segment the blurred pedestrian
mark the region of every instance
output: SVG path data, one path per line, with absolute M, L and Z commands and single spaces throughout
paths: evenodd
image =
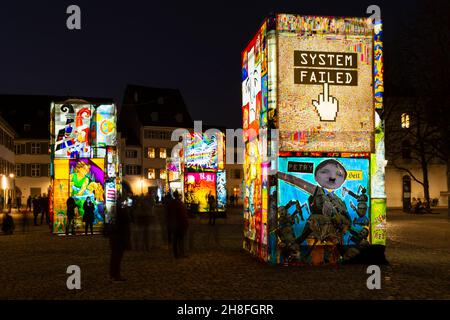
M 39 208 L 40 206 L 41 214 L 41 219 L 40 224 L 42 225 L 43 223 L 44 217 L 47 225 L 48 225 L 50 221 L 49 220 L 49 209 L 48 198 L 46 194 L 42 194 L 44 195 L 40 198 Z
M 69 197 L 66 202 L 67 210 L 67 218 L 66 231 L 66 235 L 70 234 L 69 233 L 70 228 L 71 230 L 72 235 L 75 235 L 75 209 L 76 205 L 75 201 L 73 197 Z
M 173 252 L 175 258 L 179 258 L 186 257 L 185 252 L 185 246 L 184 242 L 187 231 L 189 226 L 187 209 L 182 201 L 181 202 L 180 196 L 176 190 L 174 193 L 174 199 L 169 202 L 168 209 L 168 221 L 167 221 L 171 235 Z
M 125 281 L 126 279 L 122 277 L 121 272 L 121 262 L 125 251 L 130 249 L 130 224 L 132 220 L 130 215 L 129 208 L 125 199 L 118 199 L 116 206 L 116 215 L 111 227 L 110 240 L 111 253 L 110 262 L 110 276 L 111 280 L 116 281 Z
M 216 215 L 216 203 L 215 198 L 213 195 L 209 194 L 208 198 L 209 210 L 209 222 L 207 222 L 211 225 L 215 225 Z
M 31 211 L 32 201 L 31 195 L 29 195 L 28 199 L 27 197 L 26 211 Z
M 8 207 L 8 211 L 10 214 L 12 207 L 12 200 L 11 196 L 8 196 L 8 201 L 7 203 Z
M 5 234 L 10 235 L 12 235 L 15 228 L 14 222 L 12 217 L 10 213 L 8 212 L 4 214 L 2 225 L 2 230 Z
M 4 198 L 3 195 L 0 195 L 0 212 L 3 212 L 4 204 L 5 200 L 4 202 Z
M 83 222 L 85 222 L 85 232 L 86 236 L 88 233 L 88 229 L 90 226 L 91 235 L 93 235 L 93 231 L 94 215 L 95 207 L 93 203 L 90 198 L 91 197 L 87 197 L 85 202 L 83 205 L 84 213 L 83 218 Z
M 22 229 L 23 233 L 27 232 L 29 228 L 28 223 L 27 211 L 25 211 L 27 210 L 23 211 L 22 216 Z
M 39 199 L 35 196 L 33 200 L 32 199 L 33 207 L 34 225 L 36 226 L 38 225 L 37 222 L 38 215 L 40 211 L 40 203 Z
M 17 211 L 20 212 L 22 204 L 21 201 L 21 195 L 19 195 L 16 197 L 16 201 Z

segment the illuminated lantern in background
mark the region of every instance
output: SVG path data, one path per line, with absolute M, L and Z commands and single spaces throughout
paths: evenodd
M 51 108 L 51 176 L 52 184 L 50 198 L 50 214 L 53 220 L 53 233 L 65 233 L 67 227 L 67 198 L 72 197 L 76 204 L 74 224 L 77 231 L 82 231 L 84 211 L 83 206 L 88 196 L 94 204 L 94 229 L 99 231 L 106 222 L 110 222 L 114 213 L 117 196 L 121 191 L 121 180 L 116 135 L 116 108 L 114 104 L 92 104 L 83 100 L 68 100 L 61 103 L 52 103 Z
M 383 89 L 382 24 L 365 18 L 325 17 L 278 14 L 266 19 L 255 36 L 242 53 L 242 102 L 245 151 L 244 170 L 244 248 L 262 260 L 273 264 L 304 265 L 332 264 L 350 260 L 372 245 L 386 245 L 386 197 L 384 187 L 384 121 L 380 117 L 383 106 Z
M 216 129 L 215 132 L 210 134 L 200 132 L 188 133 L 184 135 L 182 146 L 178 154 L 166 160 L 166 166 L 169 192 L 179 191 L 189 209 L 193 212 L 208 212 L 215 211 L 222 212 L 226 210 L 227 195 L 226 190 L 226 173 L 224 169 L 224 134 Z M 212 203 L 214 208 L 210 208 Z

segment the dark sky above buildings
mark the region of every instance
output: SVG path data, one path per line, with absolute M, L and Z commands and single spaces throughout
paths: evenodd
M 373 4 L 380 5 L 384 25 L 385 47 L 397 41 L 405 25 L 414 24 L 418 10 L 418 1 L 365 0 L 345 1 L 328 0 L 304 1 L 262 1 L 196 1 L 163 1 L 135 0 L 119 1 L 79 0 L 27 1 L 17 0 L 0 3 L 0 94 L 32 94 L 113 97 L 120 103 L 126 83 L 180 89 L 194 120 L 202 120 L 219 125 L 238 128 L 241 124 L 241 109 L 240 56 L 242 50 L 255 33 L 263 20 L 270 12 L 281 12 L 341 16 L 366 16 L 366 8 Z M 66 9 L 71 3 L 81 7 L 81 30 L 71 31 L 66 28 Z

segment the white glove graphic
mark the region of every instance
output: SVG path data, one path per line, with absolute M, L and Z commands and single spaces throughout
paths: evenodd
M 324 90 L 323 94 L 319 94 L 319 101 L 313 100 L 312 102 L 318 113 L 321 121 L 335 121 L 338 109 L 338 102 L 335 97 L 329 96 L 328 83 L 324 83 L 323 86 Z

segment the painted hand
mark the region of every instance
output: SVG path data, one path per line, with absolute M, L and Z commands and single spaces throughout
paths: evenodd
M 338 102 L 335 97 L 329 96 L 328 83 L 324 83 L 323 86 L 324 90 L 323 94 L 319 94 L 319 100 L 313 100 L 312 102 L 317 111 L 321 121 L 335 121 L 338 109 Z

